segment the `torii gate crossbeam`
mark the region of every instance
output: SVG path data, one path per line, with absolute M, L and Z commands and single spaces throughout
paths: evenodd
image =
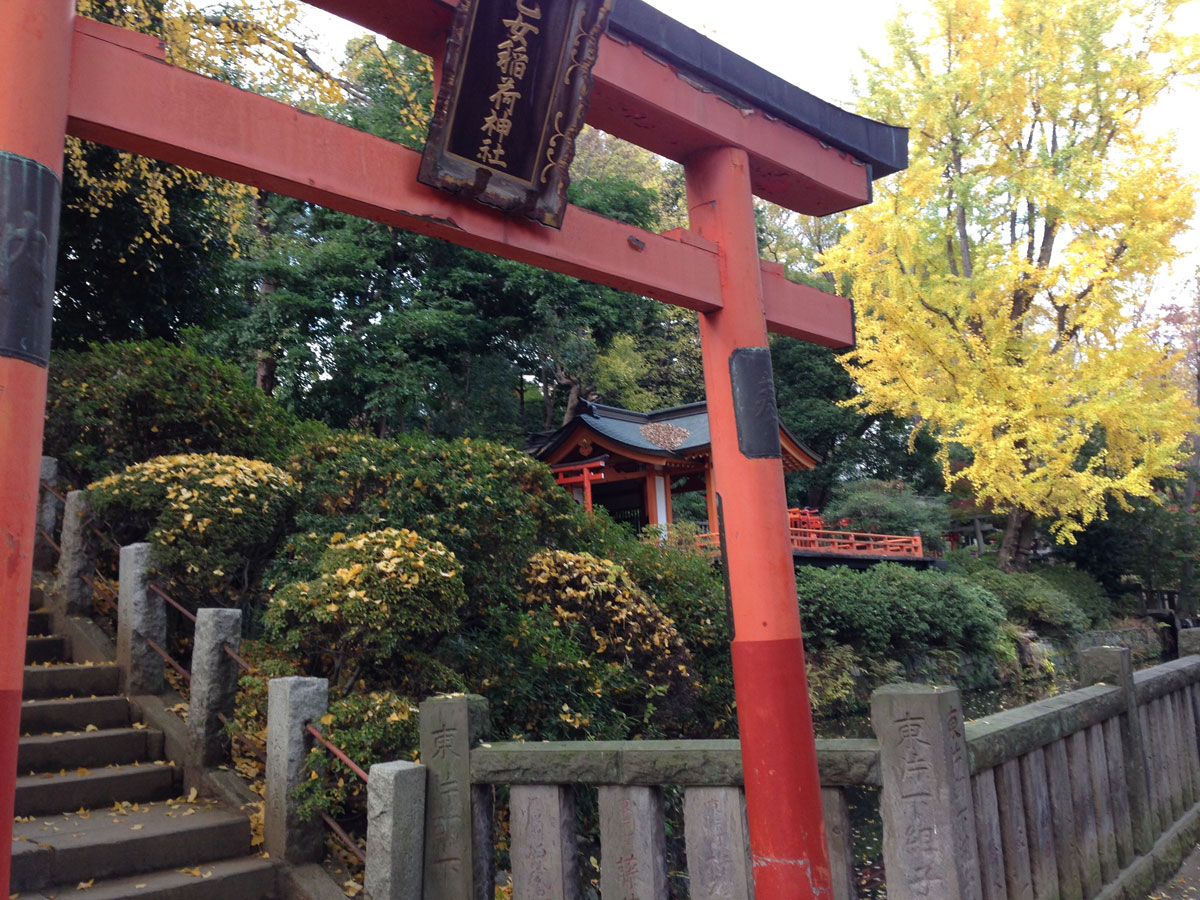
M 830 882 L 780 465 L 753 440 L 775 425 L 766 328 L 837 348 L 853 342 L 852 314 L 848 302 L 788 282 L 757 255 L 752 193 L 805 213 L 824 214 L 870 201 L 871 179 L 905 165 L 904 132 L 849 115 L 775 79 L 635 0 L 618 0 L 595 74 L 589 123 L 684 164 L 692 228 L 659 236 L 572 208 L 560 233 L 445 196 L 415 183 L 418 154 L 272 101 L 165 65 L 157 40 L 74 17 L 74 0 L 7 0 L 0 18 L 0 619 L 0 883 L 7 884 L 26 621 L 44 405 L 63 142 L 69 133 L 700 311 L 714 462 L 735 633 L 733 656 L 756 892 L 759 900 L 828 897 Z M 435 0 L 317 0 L 313 3 L 433 56 L 437 70 L 453 4 Z

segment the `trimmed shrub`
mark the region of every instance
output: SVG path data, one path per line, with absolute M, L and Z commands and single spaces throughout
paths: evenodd
M 407 529 L 386 529 L 349 538 L 339 534 L 321 556 L 314 580 L 291 583 L 277 591 L 267 606 L 264 622 L 267 635 L 281 651 L 297 658 L 306 672 L 329 678 L 335 694 L 347 693 L 359 680 L 369 686 L 413 687 L 415 696 L 439 688 L 428 683 L 435 668 L 427 656 L 444 636 L 457 630 L 459 610 L 465 602 L 459 561 L 441 543 L 430 541 Z
M 672 622 L 630 577 L 621 565 L 585 553 L 577 554 L 564 551 L 543 551 L 530 558 L 525 574 L 527 589 L 523 599 L 527 607 L 549 612 L 553 624 L 598 660 L 594 667 L 629 671 L 637 677 L 632 690 L 607 690 L 599 679 L 594 690 L 630 718 L 678 734 L 694 708 L 699 684 L 694 674 L 692 656 Z
M 729 616 L 722 573 L 709 556 L 699 551 L 694 539 L 695 529 L 675 528 L 669 542 L 661 543 L 654 532 L 647 532 L 638 540 L 610 541 L 604 550 L 605 555 L 621 562 L 633 580 L 673 622 L 693 657 L 693 667 L 700 683 L 700 696 L 691 736 L 700 737 L 722 735 L 732 729 L 736 713 L 731 661 Z
M 985 591 L 959 577 L 936 572 L 922 572 L 888 562 L 860 572 L 840 567 L 827 569 L 805 568 L 797 573 L 797 587 L 806 642 L 813 650 L 829 649 L 838 644 L 849 645 L 868 655 L 886 655 L 907 651 L 946 649 L 968 652 L 987 652 L 995 643 L 1004 614 L 998 603 Z
M 943 549 L 943 534 L 949 530 L 948 496 L 930 497 L 917 495 L 906 483 L 865 479 L 841 484 L 821 514 L 828 528 L 836 528 L 835 522 L 845 519 L 849 520 L 848 530 L 871 533 L 898 535 L 910 535 L 919 531 L 925 548 L 936 551 Z
M 998 569 L 981 569 L 970 576 L 971 582 L 987 590 L 1001 602 L 1010 619 L 1027 625 L 1040 633 L 1051 635 L 1068 635 L 1086 630 L 1090 624 L 1088 618 L 1068 595 L 1035 575 L 1024 573 L 1004 573 Z
M 406 758 L 417 759 L 419 744 L 419 713 L 416 703 L 392 691 L 375 691 L 344 696 L 332 701 L 327 714 L 320 719 L 319 726 L 325 737 L 364 770 L 376 763 Z M 334 817 L 366 813 L 367 785 L 343 762 L 318 745 L 309 754 L 305 762 L 306 776 L 296 788 L 299 815 L 306 820 L 323 811 Z
M 152 543 L 154 563 L 166 589 L 181 603 L 195 608 L 203 605 L 244 606 L 262 570 L 284 534 L 299 489 L 291 476 L 266 462 L 214 454 L 189 454 L 161 457 L 138 463 L 88 486 L 89 503 L 121 545 L 144 539 Z
M 1067 595 L 1087 618 L 1091 626 L 1103 625 L 1114 617 L 1114 603 L 1100 582 L 1088 573 L 1069 564 L 1040 565 L 1034 569 L 1033 575 Z
M 310 423 L 302 429 L 298 421 L 244 378 L 235 366 L 192 350 L 156 340 L 93 345 L 89 352 L 56 352 L 51 363 L 43 451 L 58 458 L 68 480 L 75 485 L 83 485 L 136 463 L 170 454 L 215 452 L 282 463 L 288 455 L 290 443 L 299 431 L 321 429 Z
M 545 546 L 576 548 L 589 527 L 582 509 L 554 481 L 547 467 L 521 451 L 484 441 L 461 440 L 437 441 L 411 434 L 392 441 L 345 433 L 309 445 L 292 462 L 292 470 L 305 484 L 300 534 L 289 554 L 296 560 L 315 559 L 302 534 L 313 533 L 311 540 L 326 540 L 334 531 L 373 530 L 383 527 L 408 528 L 445 545 L 458 558 L 469 603 L 463 617 L 472 619 L 496 602 L 515 602 L 522 568 L 529 557 Z M 308 578 L 302 568 L 293 568 L 293 578 Z

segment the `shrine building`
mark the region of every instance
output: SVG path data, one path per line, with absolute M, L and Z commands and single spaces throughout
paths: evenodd
M 580 404 L 578 414 L 556 431 L 530 434 L 526 450 L 550 466 L 559 484 L 571 491 L 589 511 L 597 504 L 604 507 L 615 521 L 630 524 L 635 530 L 670 524 L 674 521 L 672 497 L 683 492 L 705 491 L 709 533 L 719 532 L 712 468 L 710 429 L 707 405 L 704 401 L 645 413 L 586 402 Z M 813 469 L 822 459 L 798 440 L 782 422 L 779 426 L 783 470 L 787 472 Z

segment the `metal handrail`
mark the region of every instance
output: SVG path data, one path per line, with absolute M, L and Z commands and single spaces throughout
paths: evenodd
M 360 862 L 365 865 L 366 861 L 366 855 L 353 839 L 323 810 L 318 813 L 326 825 L 342 842 L 346 848 L 352 852 Z
M 326 739 L 320 731 L 309 722 L 306 726 L 307 731 L 312 735 L 325 747 L 354 772 L 364 783 L 368 783 L 368 774 L 352 760 L 340 749 Z
M 180 665 L 168 652 L 163 649 L 155 642 L 149 638 L 145 638 L 145 643 L 163 658 L 165 662 L 173 668 L 189 685 L 191 682 L 191 674 Z
M 265 764 L 266 760 L 266 754 L 265 747 L 245 733 L 239 730 L 236 730 L 234 726 L 223 713 L 218 712 L 216 716 L 223 726 L 228 727 L 231 738 L 239 741 L 261 762 Z
M 50 533 L 43 528 L 39 526 L 37 530 L 40 535 L 46 540 L 55 551 L 61 555 L 61 546 L 54 539 Z
M 171 597 L 155 584 L 150 584 L 149 589 L 155 593 L 165 601 L 176 609 L 194 624 L 197 622 L 197 617 L 178 602 Z
M 66 503 L 66 497 L 57 491 L 45 480 L 40 480 L 40 487 L 49 493 L 61 502 Z
M 249 673 L 253 671 L 252 666 L 242 657 L 236 652 L 231 649 L 227 644 L 223 646 L 224 651 L 244 672 Z

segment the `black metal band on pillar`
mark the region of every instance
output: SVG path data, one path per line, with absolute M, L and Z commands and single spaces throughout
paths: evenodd
M 0 356 L 15 358 L 47 368 L 49 361 L 60 209 L 61 184 L 54 171 L 28 158 L 0 151 Z
M 729 364 L 739 448 L 744 456 L 751 459 L 779 459 L 782 455 L 770 348 L 762 347 L 743 347 L 735 350 L 731 355 Z

